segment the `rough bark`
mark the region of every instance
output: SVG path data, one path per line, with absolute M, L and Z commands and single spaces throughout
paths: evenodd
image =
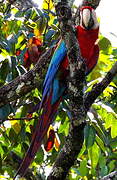
M 36 85 L 34 80 L 35 76 L 35 70 L 34 68 L 34 72 L 33 74 L 33 70 L 28 72 L 24 75 L 17 78 L 8 84 L 4 86 L 1 88 L 0 89 L 0 107 L 8 103 L 9 102 L 13 101 L 21 97 L 29 92 L 37 86 L 37 82 Z M 45 68 L 44 65 L 46 60 L 46 64 L 50 63 L 49 62 L 49 58 L 51 53 L 52 52 L 49 52 L 50 54 L 46 54 L 42 57 L 45 59 L 40 58 L 42 59 L 36 64 L 38 64 L 37 66 L 41 67 L 41 65 L 43 70 L 43 66 L 44 67 L 46 72 L 47 67 L 46 69 L 47 65 Z M 96 8 L 98 5 L 100 1 L 101 0 L 83 0 L 82 4 L 85 5 L 90 5 Z M 18 90 L 18 95 L 15 91 L 20 83 L 21 85 L 22 83 L 21 93 L 19 88 Z M 25 83 L 28 79 L 28 77 L 31 81 L 32 82 L 25 86 Z M 42 75 L 39 71 L 38 67 L 35 69 L 37 70 L 36 73 L 39 73 L 39 78 L 41 74 L 42 77 Z M 24 91 L 22 94 L 22 90 L 24 89 Z M 57 2 L 59 1 L 60 3 L 60 0 L 57 0 Z M 74 0 L 70 1 L 73 2 L 73 1 Z
M 70 76 L 68 84 L 68 91 L 70 99 L 70 109 L 72 113 L 71 125 L 70 126 L 69 134 L 61 151 L 57 158 L 52 170 L 52 171 L 48 177 L 48 180 L 58 180 L 65 179 L 71 166 L 73 165 L 82 146 L 83 140 L 83 132 L 85 125 L 85 117 L 87 112 L 93 103 L 96 99 L 110 83 L 117 72 L 117 62 L 113 67 L 107 74 L 103 80 L 99 83 L 95 85 L 91 91 L 83 97 L 83 86 L 85 77 L 84 75 L 85 69 L 84 64 L 82 58 L 80 54 L 80 50 L 75 36 L 74 29 L 72 21 L 71 10 L 67 5 L 65 0 L 61 4 L 59 0 L 59 5 L 56 6 L 57 13 L 59 17 L 60 25 L 62 32 L 62 36 L 66 43 L 68 50 L 68 55 L 70 66 Z M 35 78 L 38 71 L 39 77 L 42 77 L 42 69 L 46 67 L 44 63 L 49 63 L 46 58 L 48 58 L 44 56 L 43 60 L 39 61 L 35 68 L 24 75 L 11 82 L 10 86 L 8 85 L 3 87 L 0 91 L 0 105 L 4 105 L 4 104 L 13 100 L 19 98 L 27 93 L 35 87 Z M 82 5 L 89 5 L 96 9 L 99 4 L 101 0 L 83 0 Z M 30 79 L 31 83 L 27 84 L 27 77 Z M 7 98 L 5 97 L 7 94 L 11 94 Z M 16 87 L 11 87 L 11 84 L 14 86 L 14 82 Z M 19 83 L 21 88 L 17 88 Z M 15 94 L 12 94 L 15 89 Z M 5 92 L 2 94 L 1 96 L 1 92 Z M 76 86 L 77 83 L 79 87 Z M 43 67 L 41 70 L 41 66 Z M 22 83 L 24 83 L 22 87 Z M 25 91 L 22 90 L 25 89 Z
M 45 72 L 47 71 L 48 65 L 50 61 L 50 58 L 52 54 L 53 50 L 51 49 L 49 49 L 41 56 L 34 68 L 29 71 L 21 76 L 18 77 L 6 85 L 0 88 L 0 107 L 15 100 L 24 96 L 28 93 L 33 89 L 37 87 L 42 87 L 42 82 L 44 78 Z
M 59 154 L 56 160 L 52 170 L 50 174 L 47 179 L 48 180 L 64 180 L 66 177 L 70 168 L 74 165 L 74 163 L 77 158 L 77 156 L 80 151 L 82 147 L 82 145 L 84 138 L 84 131 L 83 131 L 86 124 L 87 123 L 83 123 L 78 126 L 76 126 L 71 129 L 70 128 L 70 132 L 67 138 L 66 139 L 65 144 Z
M 91 91 L 86 94 L 85 95 L 84 100 L 84 104 L 86 112 L 90 109 L 91 105 L 92 105 L 99 95 L 101 95 L 101 94 L 104 90 L 110 83 L 115 76 L 116 74 L 117 76 L 117 62 L 116 62 L 111 69 L 106 75 L 100 83 L 94 85 Z
M 65 179 L 66 175 L 67 175 L 69 170 L 71 166 L 73 166 L 78 154 L 80 151 L 82 147 L 83 140 L 84 128 L 86 123 L 84 122 L 77 126 L 71 128 L 68 136 L 66 139 L 65 144 L 62 149 L 56 160 L 50 175 L 49 174 L 48 180 L 58 180 Z M 98 97 L 110 83 L 117 73 L 117 61 L 113 66 L 112 68 L 103 79 L 101 82 L 95 85 L 94 86 L 91 91 L 86 94 L 85 93 L 84 100 L 85 112 L 87 113 L 91 106 Z M 105 179 L 104 180 L 109 180 L 109 177 L 111 177 L 111 173 L 110 176 L 105 177 Z M 77 120 L 75 121 L 77 124 L 78 117 Z M 114 176 L 116 175 L 115 173 Z M 102 180 L 103 180 L 103 178 L 101 179 Z M 75 103 L 74 104 L 75 106 Z
M 68 51 L 67 55 L 68 55 L 70 73 L 70 77 L 68 79 L 68 85 L 69 105 L 70 111 L 72 115 L 72 117 L 70 120 L 70 125 L 69 134 L 67 137 L 64 145 L 56 160 L 52 170 L 49 176 L 48 175 L 48 180 L 58 180 L 65 179 L 71 166 L 73 166 L 74 163 L 77 158 L 78 153 L 79 153 L 82 146 L 84 140 L 83 135 L 85 124 L 85 120 L 87 111 L 85 111 L 84 106 L 83 90 L 85 79 L 85 66 L 80 51 L 79 44 L 77 41 L 74 31 L 73 23 L 72 19 L 71 10 L 68 5 L 66 0 L 63 1 L 58 3 L 56 7 L 56 10 L 58 17 L 61 30 L 61 34 L 66 44 Z M 87 5 L 87 1 L 83 1 L 83 5 Z M 93 6 L 95 5 L 94 4 L 98 1 L 93 1 Z

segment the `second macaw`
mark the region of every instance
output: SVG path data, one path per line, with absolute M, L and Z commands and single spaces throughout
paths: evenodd
M 58 107 L 60 103 L 64 98 L 64 95 L 67 87 L 66 84 L 66 78 L 69 74 L 69 67 L 68 69 L 69 64 L 67 56 L 67 49 L 64 41 L 62 39 L 55 51 L 48 69 L 45 79 L 43 87 L 43 94 L 41 104 L 42 114 L 38 122 L 34 133 L 32 139 L 30 146 L 16 174 L 17 175 L 24 176 L 26 172 L 26 171 L 34 158 L 42 143 L 42 141 L 44 137 L 47 132 L 50 125 L 53 121 L 57 112 Z M 86 71 L 86 75 L 94 68 L 97 62 L 99 54 L 99 49 L 98 45 L 95 44 L 97 39 L 98 39 L 99 26 L 94 9 L 88 6 L 83 6 L 80 10 L 80 23 L 76 28 L 77 38 L 80 46 L 81 54 L 85 61 L 87 69 Z
M 40 38 L 33 36 L 35 37 L 30 38 L 28 43 L 26 53 L 24 55 L 24 67 L 28 69 L 29 69 L 32 63 L 35 64 L 36 64 L 41 54 L 42 49 L 41 51 L 42 43 L 41 39 L 38 39 Z

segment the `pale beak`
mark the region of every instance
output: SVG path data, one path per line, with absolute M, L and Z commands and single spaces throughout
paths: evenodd
M 82 25 L 85 29 L 90 30 L 94 25 L 94 21 L 92 16 L 92 12 L 88 9 L 84 9 L 82 12 Z

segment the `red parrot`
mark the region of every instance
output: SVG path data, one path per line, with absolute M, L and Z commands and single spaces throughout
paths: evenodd
M 41 54 L 41 49 L 42 43 L 40 39 L 36 37 L 34 37 L 29 40 L 28 48 L 25 54 L 24 55 L 24 67 L 28 69 L 30 67 L 31 63 L 35 64 L 38 60 Z
M 30 40 L 29 38 L 28 47 L 24 55 L 24 67 L 28 69 L 29 69 L 30 65 L 32 64 L 36 64 L 36 63 L 38 60 L 41 54 L 41 51 L 42 43 L 41 39 L 40 39 L 36 37 L 32 37 Z M 21 54 L 21 50 L 17 50 L 16 52 L 16 56 L 19 56 Z
M 43 87 L 43 94 L 41 103 L 40 108 L 42 110 L 42 114 L 39 120 L 38 120 L 36 128 L 34 133 L 32 139 L 30 146 L 17 172 L 15 177 L 19 174 L 20 176 L 24 176 L 26 172 L 26 171 L 33 160 L 42 143 L 42 141 L 44 137 L 47 132 L 50 125 L 53 121 L 57 112 L 58 107 L 60 103 L 64 98 L 65 92 L 67 89 L 66 77 L 69 75 L 68 65 L 69 66 L 67 55 L 67 49 L 63 40 L 62 39 L 59 43 L 59 44 L 54 53 L 46 75 Z M 85 61 L 87 69 L 86 71 L 86 75 L 93 69 L 97 62 L 99 54 L 99 49 L 98 45 L 95 44 L 97 39 L 98 39 L 99 26 L 94 9 L 89 6 L 83 6 L 80 10 L 80 24 L 76 27 L 77 37 L 80 46 L 81 54 Z

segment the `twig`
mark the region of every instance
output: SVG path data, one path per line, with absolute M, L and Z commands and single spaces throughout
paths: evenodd
M 0 123 L 2 123 L 6 121 L 10 121 L 21 120 L 29 120 L 38 119 L 40 117 L 33 117 L 31 118 L 25 117 L 21 118 L 11 118 L 3 120 L 4 119 L 0 119 Z
M 112 180 L 113 178 L 117 178 L 117 171 L 113 171 L 115 172 L 112 172 L 106 176 L 105 176 L 99 180 Z

